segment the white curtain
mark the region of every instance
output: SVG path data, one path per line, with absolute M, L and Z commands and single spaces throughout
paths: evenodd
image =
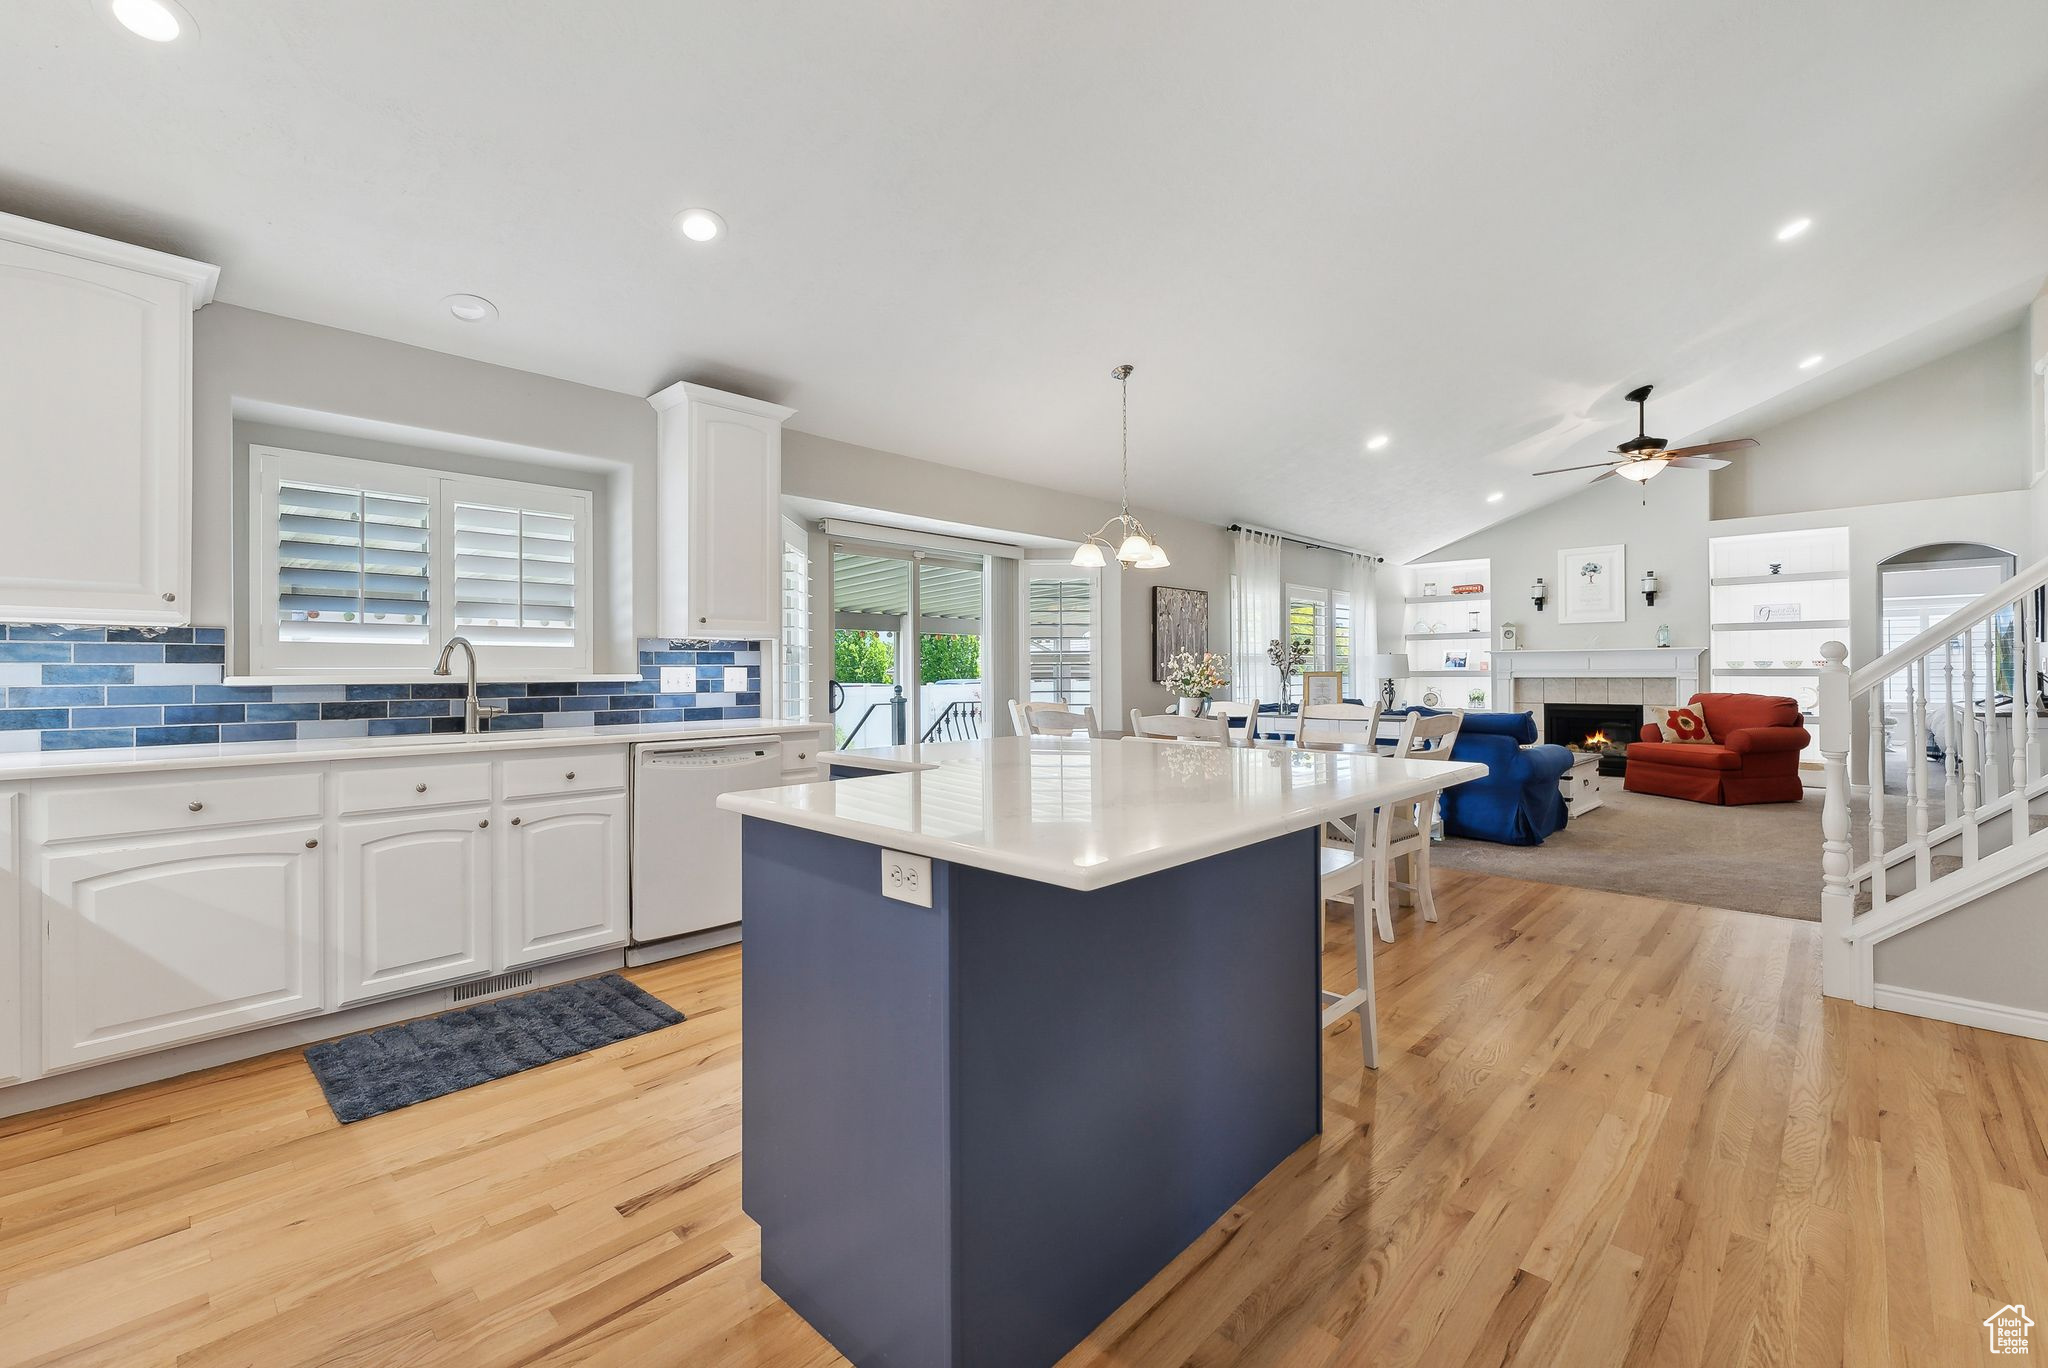
M 1345 588 L 1350 602 L 1352 679 L 1349 683 L 1351 695 L 1369 701 L 1377 694 L 1378 684 L 1372 666 L 1372 658 L 1379 650 L 1377 623 L 1376 584 L 1377 563 L 1372 556 L 1351 553 L 1348 557 Z
M 1278 702 L 1281 694 L 1280 677 L 1267 655 L 1268 644 L 1284 633 L 1284 591 L 1281 538 L 1268 533 L 1247 529 L 1238 531 L 1233 560 L 1234 582 L 1231 631 L 1232 699 Z

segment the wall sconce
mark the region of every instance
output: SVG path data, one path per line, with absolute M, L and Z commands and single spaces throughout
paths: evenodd
M 1645 599 L 1646 605 L 1654 606 L 1660 586 L 1654 571 L 1648 571 L 1643 574 L 1639 584 L 1639 588 Z
M 1533 603 L 1538 612 L 1542 610 L 1547 597 L 1547 590 L 1543 577 L 1538 577 L 1529 592 Z

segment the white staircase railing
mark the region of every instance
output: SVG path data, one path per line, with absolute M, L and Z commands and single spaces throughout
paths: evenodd
M 1894 649 L 1851 672 L 1842 642 L 1824 643 L 1819 703 L 1819 744 L 1825 768 L 1822 859 L 1823 987 L 1827 995 L 1872 1001 L 1871 948 L 1879 941 L 1959 905 L 1995 864 L 2000 870 L 2026 859 L 2034 842 L 2034 806 L 2048 791 L 2042 752 L 2042 601 L 2048 581 L 2046 558 Z M 1851 754 L 1862 749 L 1862 784 L 1852 783 Z

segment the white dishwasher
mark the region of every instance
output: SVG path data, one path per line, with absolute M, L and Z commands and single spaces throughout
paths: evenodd
M 740 920 L 740 817 L 715 805 L 721 793 L 779 786 L 782 782 L 781 738 L 771 736 L 635 744 L 632 803 L 631 933 L 636 946 L 734 924 Z

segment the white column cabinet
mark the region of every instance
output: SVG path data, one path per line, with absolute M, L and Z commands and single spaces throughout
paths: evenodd
M 0 428 L 0 470 L 7 471 L 8 497 L 0 500 L 0 621 L 165 625 L 189 622 L 191 490 L 191 313 L 211 299 L 218 268 L 0 213 Z
M 498 876 L 502 962 L 508 968 L 624 943 L 628 933 L 627 860 L 628 818 L 625 792 L 526 799 L 504 803 Z
M 93 1063 L 281 1020 L 323 1007 L 319 824 L 307 823 L 256 829 L 228 828 L 145 841 L 85 842 L 48 848 L 41 861 L 43 1062 L 48 1070 Z
M 336 1006 L 455 982 L 490 972 L 493 964 L 490 836 L 491 808 L 480 806 L 438 811 L 340 819 L 335 852 L 338 938 Z
M 794 410 L 682 381 L 648 400 L 661 413 L 657 484 L 659 565 L 658 634 L 673 638 L 767 639 L 779 631 L 780 479 L 782 425 Z

